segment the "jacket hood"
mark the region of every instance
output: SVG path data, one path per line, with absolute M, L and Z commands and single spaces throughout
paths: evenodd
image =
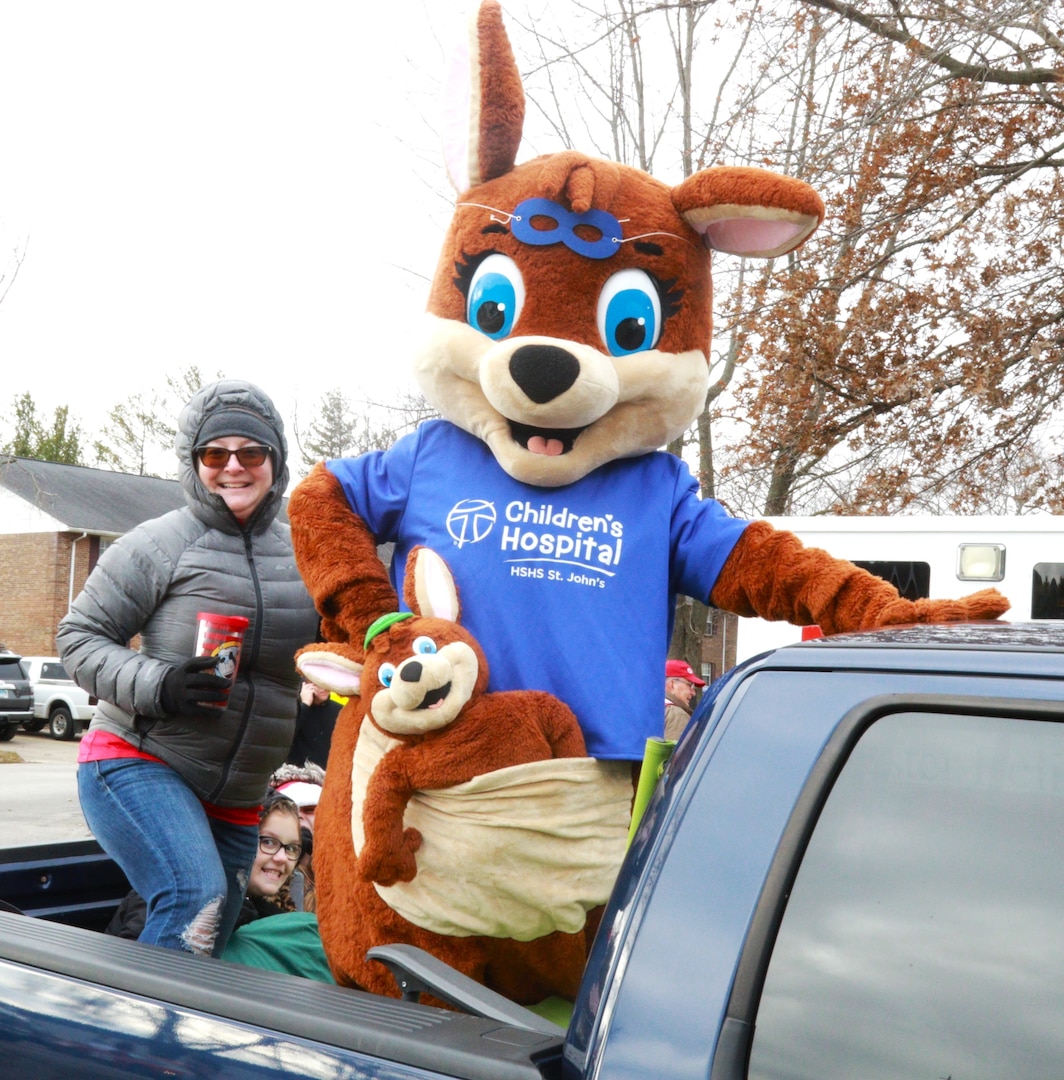
M 200 389 L 184 407 L 179 416 L 175 447 L 179 463 L 179 478 L 186 501 L 193 513 L 208 525 L 228 532 L 259 531 L 269 525 L 277 515 L 288 483 L 287 446 L 281 417 L 269 396 L 257 386 L 249 382 L 231 379 L 218 381 Z M 277 448 L 273 482 L 268 494 L 252 516 L 241 526 L 220 496 L 210 493 L 199 479 L 192 452 L 200 441 L 200 433 L 210 417 L 219 411 L 243 410 L 253 414 L 264 422 L 274 434 L 273 445 Z

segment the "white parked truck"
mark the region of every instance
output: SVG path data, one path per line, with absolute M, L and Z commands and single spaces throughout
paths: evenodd
M 29 656 L 21 658 L 33 691 L 33 719 L 24 722 L 23 726 L 30 731 L 40 731 L 46 724 L 53 739 L 72 740 L 78 729 L 86 728 L 94 716 L 97 699 L 90 696 L 70 679 L 58 657 Z

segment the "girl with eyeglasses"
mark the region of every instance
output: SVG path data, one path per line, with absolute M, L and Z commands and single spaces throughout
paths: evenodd
M 147 902 L 147 918 L 139 940 L 204 955 L 221 953 L 240 913 L 249 872 L 260 851 L 259 812 L 270 775 L 285 758 L 294 736 L 299 684 L 292 658 L 296 650 L 317 636 L 318 619 L 294 563 L 289 526 L 277 519 L 288 480 L 287 450 L 282 421 L 268 395 L 243 380 L 222 380 L 201 389 L 181 411 L 175 447 L 186 506 L 141 525 L 108 547 L 60 626 L 57 644 L 71 677 L 101 701 L 80 747 L 78 777 L 81 806 L 91 831 Z M 221 677 L 212 658 L 194 658 L 197 616 L 200 611 L 249 619 L 234 680 Z
M 238 927 L 260 918 L 278 914 L 291 909 L 290 903 L 283 902 L 284 887 L 289 883 L 302 855 L 302 846 L 299 807 L 291 800 L 282 796 L 273 796 L 267 803 L 263 811 L 258 830 L 258 848 L 248 880 L 247 894 L 237 923 Z
M 237 921 L 236 929 L 263 918 L 291 911 L 292 907 L 285 894 L 285 886 L 290 882 L 303 852 L 299 809 L 293 800 L 272 793 L 260 813 L 258 828 L 258 848 L 249 874 L 247 889 Z M 146 903 L 136 891 L 132 891 L 123 900 L 104 932 L 112 935 L 136 940 L 142 934 L 146 918 Z

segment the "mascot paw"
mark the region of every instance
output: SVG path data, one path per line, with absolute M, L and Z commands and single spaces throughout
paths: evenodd
M 922 623 L 935 623 L 961 621 L 978 621 L 995 619 L 1004 614 L 1010 607 L 1009 601 L 995 589 L 989 588 L 972 594 L 958 600 L 921 600 L 916 602 L 917 620 Z
M 923 599 L 913 602 L 898 600 L 885 606 L 876 621 L 876 625 L 882 626 L 912 622 L 923 623 L 940 623 L 993 620 L 1004 614 L 1011 607 L 1009 602 L 997 589 L 989 588 L 957 600 L 943 600 Z
M 386 887 L 401 882 L 413 881 L 417 873 L 415 854 L 421 845 L 422 839 L 421 833 L 417 829 L 408 828 L 404 830 L 401 844 L 397 850 L 380 851 L 368 846 L 363 852 L 359 862 L 359 875 L 363 880 L 371 881 Z

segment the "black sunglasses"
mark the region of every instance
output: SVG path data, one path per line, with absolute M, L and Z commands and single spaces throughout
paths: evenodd
M 299 859 L 303 850 L 301 844 L 297 843 L 282 844 L 280 840 L 274 837 L 266 835 L 259 835 L 258 840 L 259 851 L 268 855 L 274 855 L 283 847 L 287 857 L 294 861 Z
M 263 465 L 272 451 L 272 447 L 260 445 L 247 445 L 235 450 L 230 450 L 223 447 L 207 446 L 198 448 L 193 452 L 202 465 L 211 468 L 222 468 L 228 465 L 230 458 L 235 455 L 240 465 L 246 469 Z

